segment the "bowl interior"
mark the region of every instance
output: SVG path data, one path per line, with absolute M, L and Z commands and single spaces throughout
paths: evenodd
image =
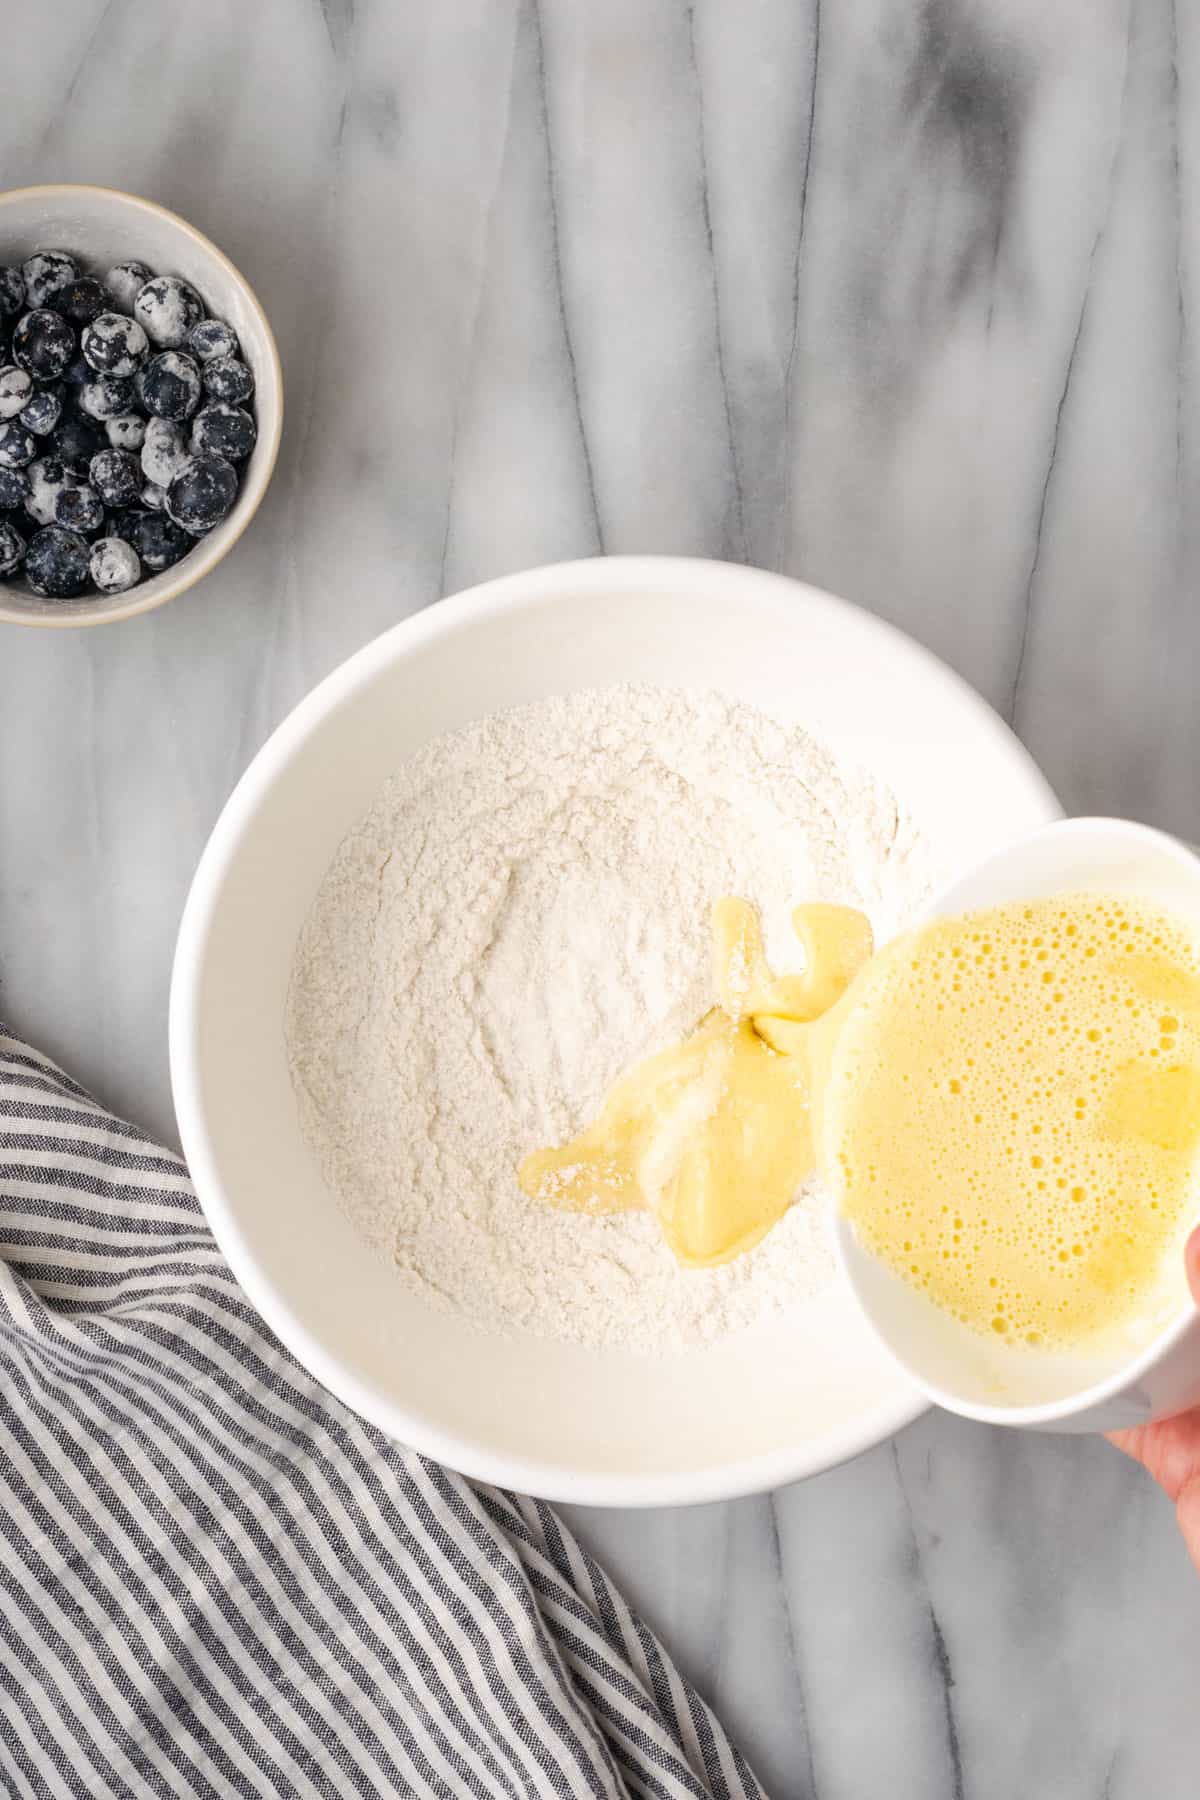
M 836 1227 L 840 1256 L 855 1294 L 889 1350 L 938 1403 L 951 1409 L 987 1415 L 1093 1402 L 1095 1392 L 1136 1373 L 1140 1359 L 1192 1312 L 1181 1254 L 1166 1266 L 1156 1306 L 1115 1339 L 1094 1349 L 1062 1354 L 1007 1346 L 961 1325 L 860 1247 L 851 1228 L 840 1219 Z M 1124 894 L 1150 901 L 1187 918 L 1200 921 L 1200 859 L 1178 841 L 1150 828 L 1120 820 L 1075 819 L 1059 822 L 987 858 L 941 894 L 931 912 L 939 917 L 1013 901 L 1084 892 Z
M 68 186 L 17 190 L 0 196 L 0 263 L 19 263 L 38 249 L 59 248 L 78 253 L 90 271 L 101 275 L 115 263 L 137 258 L 158 274 L 175 273 L 194 285 L 210 313 L 227 321 L 238 334 L 244 358 L 254 374 L 258 435 L 255 448 L 243 469 L 238 497 L 228 517 L 177 564 L 119 596 L 90 595 L 74 601 L 47 600 L 10 583 L 0 583 L 0 619 L 41 624 L 93 623 L 151 609 L 212 569 L 240 535 L 265 490 L 275 458 L 281 415 L 281 380 L 273 336 L 252 290 L 219 250 L 183 220 L 151 202 L 107 189 Z
M 630 680 L 724 691 L 819 732 L 840 751 L 882 771 L 930 832 L 966 863 L 1000 840 L 1056 815 L 1055 802 L 1027 756 L 977 697 L 917 647 L 858 610 L 779 578 L 712 565 L 641 559 L 587 564 L 508 579 L 436 607 L 376 641 L 309 697 L 266 746 L 227 808 L 202 863 L 181 934 L 172 1007 L 172 1064 L 182 1137 L 205 1207 L 236 1273 L 275 1329 L 320 1379 L 394 1436 L 470 1473 L 555 1497 L 630 1504 L 705 1498 L 772 1485 L 851 1455 L 913 1416 L 920 1404 L 841 1287 L 786 1319 L 708 1349 L 657 1362 L 555 1343 L 488 1338 L 399 1289 L 387 1268 L 360 1243 L 324 1189 L 300 1133 L 284 1052 L 283 1015 L 294 942 L 329 859 L 394 766 L 428 738 L 492 711 L 553 694 Z

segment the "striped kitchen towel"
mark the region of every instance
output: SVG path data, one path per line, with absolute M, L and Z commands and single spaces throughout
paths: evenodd
M 46 1058 L 0 1031 L 0 1418 L 0 1779 L 18 1796 L 478 1796 L 480 1800 L 549 1796 L 760 1796 L 759 1785 L 706 1706 L 547 1505 L 473 1484 L 396 1446 L 326 1393 L 267 1332 L 223 1264 L 179 1160 L 108 1114 Z

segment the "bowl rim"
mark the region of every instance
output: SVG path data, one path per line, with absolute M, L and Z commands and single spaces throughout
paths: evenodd
M 245 840 L 264 795 L 302 742 L 388 664 L 412 650 L 523 606 L 547 605 L 565 588 L 574 596 L 608 586 L 741 585 L 794 598 L 797 588 L 828 610 L 853 615 L 885 644 L 901 644 L 957 688 L 978 714 L 981 727 L 1019 751 L 1054 806 L 1058 803 L 1032 758 L 986 701 L 938 657 L 885 620 L 801 580 L 744 565 L 666 555 L 594 557 L 507 574 L 423 608 L 377 636 L 322 678 L 275 727 L 235 785 L 202 852 L 182 915 L 171 978 L 169 1008 L 169 1057 L 173 1096 L 183 1150 L 202 1209 L 237 1280 L 272 1330 L 305 1367 L 340 1399 L 395 1440 L 468 1476 L 559 1502 L 636 1508 L 711 1502 L 765 1492 L 848 1461 L 910 1424 L 929 1404 L 918 1387 L 822 1438 L 819 1454 L 801 1440 L 741 1460 L 698 1470 L 638 1475 L 574 1471 L 542 1460 L 498 1453 L 442 1429 L 344 1368 L 299 1318 L 250 1251 L 222 1183 L 202 1104 L 198 1028 L 207 947 L 227 868 Z
M 268 436 L 257 439 L 256 452 L 266 446 L 252 478 L 247 469 L 247 481 L 230 516 L 238 528 L 215 552 L 205 538 L 175 568 L 187 571 L 174 577 L 169 569 L 128 591 L 132 598 L 117 596 L 107 604 L 103 596 L 94 596 L 94 605 L 75 613 L 32 612 L 5 604 L 6 585 L 0 581 L 0 623 L 55 630 L 83 628 L 118 622 L 162 607 L 204 579 L 237 544 L 257 512 L 274 473 L 282 433 L 284 402 L 282 367 L 275 337 L 266 313 L 253 287 L 227 255 L 193 224 L 155 200 L 124 190 L 90 183 L 50 183 L 0 190 L 0 214 L 11 202 L 95 195 L 162 218 L 189 238 L 230 277 L 240 290 L 262 333 L 270 375 L 274 420 Z

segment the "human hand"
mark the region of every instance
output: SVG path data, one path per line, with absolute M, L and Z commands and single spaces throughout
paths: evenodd
M 1200 1407 L 1187 1413 L 1153 1424 L 1109 1433 L 1109 1441 L 1144 1466 L 1175 1504 L 1178 1524 L 1193 1561 L 1200 1572 Z M 1188 1281 L 1196 1304 L 1200 1308 L 1200 1227 L 1188 1239 L 1185 1253 Z

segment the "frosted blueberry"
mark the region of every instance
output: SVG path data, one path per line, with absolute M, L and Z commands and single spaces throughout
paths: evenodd
M 128 508 L 114 509 L 107 514 L 105 522 L 104 536 L 108 538 L 116 537 L 132 544 L 133 531 L 137 521 L 143 514 L 141 507 Z
M 204 306 L 199 296 L 189 284 L 174 275 L 151 278 L 139 291 L 134 302 L 134 317 L 143 327 L 148 338 L 160 348 L 177 348 L 183 345 L 192 329 L 204 316 Z
M 130 412 L 105 420 L 105 432 L 110 445 L 114 448 L 131 451 L 139 451 L 144 441 L 146 426 L 145 418 L 136 413 Z
M 138 458 L 129 451 L 109 448 L 99 451 L 92 459 L 89 471 L 91 484 L 100 496 L 106 507 L 115 508 L 129 505 L 139 493 L 142 485 L 142 473 Z
M 136 585 L 141 577 L 141 563 L 136 551 L 130 543 L 120 537 L 108 536 L 97 541 L 92 548 L 89 567 L 93 583 L 103 593 L 120 593 Z
M 24 502 L 26 513 L 41 526 L 54 524 L 59 496 L 67 488 L 77 485 L 77 479 L 57 457 L 45 457 L 34 461 L 28 468 L 29 489 Z
M 167 489 L 166 509 L 170 518 L 192 536 L 200 536 L 211 530 L 227 516 L 236 498 L 238 482 L 236 470 L 222 457 L 205 455 L 191 458 Z
M 248 366 L 235 357 L 220 357 L 209 360 L 202 369 L 202 380 L 205 393 L 211 399 L 233 405 L 239 404 L 249 399 L 253 392 L 254 384 L 253 376 Z
M 54 522 L 86 536 L 94 536 L 103 527 L 104 509 L 101 497 L 94 487 L 85 484 L 64 489 L 57 498 Z
M 13 522 L 0 520 L 0 576 L 7 576 L 15 571 L 25 556 L 26 550 L 25 541 Z
M 126 378 L 103 375 L 98 375 L 77 390 L 77 403 L 80 411 L 92 420 L 103 423 L 111 418 L 129 414 L 134 404 L 134 390 L 132 382 Z
M 35 455 L 36 440 L 15 418 L 0 423 L 0 467 L 19 469 L 29 464 Z
M 66 252 L 55 249 L 36 253 L 24 262 L 21 269 L 27 306 L 35 309 L 47 306 L 56 293 L 80 274 L 78 259 Z
M 196 411 L 201 399 L 201 380 L 199 368 L 190 356 L 174 349 L 161 352 L 146 363 L 139 374 L 138 391 L 144 409 L 155 416 L 176 421 L 187 419 Z
M 105 292 L 99 281 L 90 276 L 80 276 L 57 291 L 53 299 L 53 308 L 77 326 L 81 326 L 92 321 L 106 306 Z
M 156 572 L 175 564 L 192 546 L 193 540 L 163 512 L 139 514 L 132 520 L 129 539 L 145 567 Z
M 53 453 L 67 468 L 81 479 L 86 478 L 87 468 L 93 455 L 103 446 L 104 440 L 95 426 L 85 418 L 76 414 L 64 417 L 50 435 L 50 446 Z
M 164 487 L 168 486 L 188 459 L 190 453 L 181 427 L 176 422 L 159 418 L 153 418 L 148 421 L 145 438 L 141 452 L 141 467 L 147 480 Z
M 146 482 L 140 492 L 140 502 L 142 509 L 153 512 L 164 511 L 166 504 L 167 488 L 154 482 Z
M 44 308 L 28 312 L 20 318 L 14 329 L 12 343 L 13 360 L 39 380 L 51 380 L 61 375 L 71 362 L 76 350 L 76 337 L 73 327 L 55 311 Z
M 123 312 L 132 313 L 134 302 L 139 291 L 152 277 L 152 271 L 140 261 L 130 260 L 114 266 L 104 278 L 104 286 L 117 307 Z
M 202 364 L 218 358 L 238 357 L 240 347 L 236 335 L 226 323 L 217 319 L 204 319 L 190 331 L 187 342 L 188 349 Z
M 18 416 L 21 424 L 37 436 L 44 436 L 50 433 L 58 423 L 62 412 L 61 396 L 48 388 L 36 391 Z
M 24 507 L 30 491 L 29 477 L 26 470 L 0 468 L 0 511 L 8 511 Z
M 34 386 L 32 377 L 27 370 L 11 365 L 0 368 L 0 419 L 14 418 L 24 409 L 33 394 Z
M 253 450 L 256 439 L 256 429 L 252 415 L 241 407 L 213 401 L 202 408 L 193 421 L 191 440 L 192 449 L 197 454 L 215 454 L 235 463 L 245 460 Z
M 83 592 L 87 582 L 90 557 L 89 545 L 77 532 L 52 524 L 35 533 L 29 542 L 26 555 L 25 571 L 31 587 L 42 596 L 57 598 L 74 597 Z
M 145 332 L 138 321 L 110 311 L 101 313 L 83 329 L 81 343 L 83 356 L 92 370 L 120 377 L 131 376 L 147 352 L 148 344 Z
M 19 269 L 9 266 L 0 266 L 0 316 L 15 316 L 25 308 L 25 290 L 23 277 Z

